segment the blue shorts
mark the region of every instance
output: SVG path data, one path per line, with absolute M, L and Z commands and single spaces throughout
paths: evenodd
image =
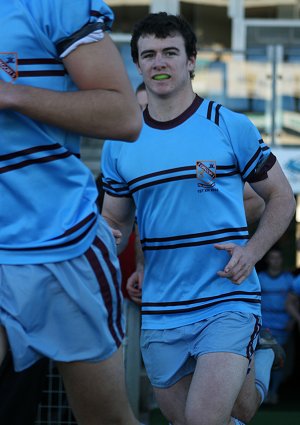
M 197 358 L 204 354 L 216 352 L 225 352 L 237 354 L 246 357 L 250 360 L 256 346 L 258 334 L 261 326 L 261 321 L 260 317 L 245 313 L 235 312 L 225 312 L 199 322 L 177 328 L 162 330 L 142 330 L 141 337 L 141 348 L 146 370 L 151 383 L 154 387 L 165 388 L 172 386 L 183 377 L 194 372 L 196 365 Z
M 76 361 L 86 361 L 95 362 L 106 359 L 114 353 L 120 345 L 124 336 L 123 328 L 122 299 L 120 288 L 120 275 L 114 239 L 108 228 L 104 230 L 102 224 L 101 233 L 106 242 L 97 235 L 92 245 L 82 256 L 64 262 L 30 265 L 0 265 L 0 324 L 5 327 L 14 360 L 15 369 L 19 371 L 30 366 L 43 356 L 54 360 L 67 362 Z

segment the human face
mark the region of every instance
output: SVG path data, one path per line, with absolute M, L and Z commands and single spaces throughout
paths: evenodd
M 137 66 L 138 70 L 143 77 L 144 82 L 149 92 L 161 96 L 169 95 L 186 89 L 191 91 L 191 86 L 190 71 L 194 70 L 195 64 L 195 58 L 188 59 L 186 52 L 183 37 L 179 34 L 162 39 L 157 38 L 153 35 L 149 35 L 139 38 L 138 43 L 138 52 L 139 58 Z

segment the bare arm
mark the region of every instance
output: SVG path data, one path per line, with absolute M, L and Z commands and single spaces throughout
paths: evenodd
M 219 276 L 227 278 L 238 284 L 242 282 L 251 272 L 254 266 L 275 243 L 280 238 L 287 228 L 295 212 L 295 199 L 291 188 L 277 161 L 268 173 L 268 178 L 264 180 L 251 185 L 258 195 L 264 199 L 265 203 L 265 208 L 258 225 L 256 231 L 247 244 L 243 247 L 232 243 L 226 244 L 217 244 L 215 248 L 225 250 L 232 256 L 223 271 L 218 272 Z
M 107 33 L 102 40 L 97 42 L 79 46 L 64 59 L 64 64 L 71 78 L 80 90 L 76 92 L 65 92 L 42 89 L 34 87 L 0 82 L 0 109 L 11 109 L 28 116 L 33 119 L 91 137 L 117 139 L 132 141 L 136 139 L 141 128 L 141 113 L 118 51 L 110 37 Z
M 247 223 L 250 224 L 256 223 L 260 218 L 263 212 L 265 207 L 265 203 L 263 199 L 252 189 L 250 185 L 246 182 L 244 189 L 244 206 L 246 214 Z
M 126 248 L 129 236 L 131 234 L 134 222 L 135 212 L 135 206 L 133 201 L 131 198 L 123 197 L 114 197 L 109 195 L 105 193 L 103 201 L 102 211 L 101 213 L 111 228 L 115 229 L 119 232 L 121 237 L 118 238 L 118 255 Z

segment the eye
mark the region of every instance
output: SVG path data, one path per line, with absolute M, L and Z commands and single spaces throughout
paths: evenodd
M 166 56 L 170 57 L 173 56 L 177 55 L 177 51 L 173 50 L 168 51 L 166 52 Z
M 153 53 L 149 52 L 150 53 L 146 53 L 141 56 L 142 59 L 149 59 L 153 57 L 155 55 Z

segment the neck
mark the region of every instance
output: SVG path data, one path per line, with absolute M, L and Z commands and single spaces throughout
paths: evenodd
M 158 96 L 154 93 L 149 93 L 148 98 L 148 108 L 150 116 L 154 119 L 158 121 L 169 121 L 176 118 L 184 112 L 192 103 L 195 98 L 195 94 L 192 89 L 184 92 L 179 95 L 173 96 L 175 95 Z

